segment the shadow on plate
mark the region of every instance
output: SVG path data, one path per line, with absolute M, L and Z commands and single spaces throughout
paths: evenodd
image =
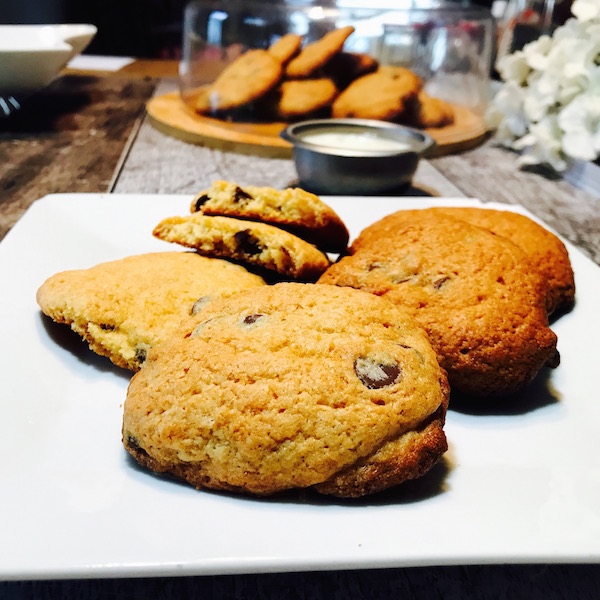
M 133 374 L 131 371 L 119 367 L 115 365 L 106 357 L 100 356 L 91 350 L 86 342 L 66 324 L 57 323 L 47 316 L 40 312 L 39 317 L 44 330 L 53 342 L 71 355 L 78 361 L 95 369 L 100 372 L 111 372 L 126 379 L 130 379 Z
M 558 403 L 560 399 L 557 392 L 552 388 L 551 381 L 552 370 L 545 367 L 530 384 L 521 390 L 512 394 L 495 398 L 484 399 L 467 397 L 458 393 L 451 393 L 449 410 L 467 415 L 478 416 L 515 416 L 524 415 L 554 404 Z

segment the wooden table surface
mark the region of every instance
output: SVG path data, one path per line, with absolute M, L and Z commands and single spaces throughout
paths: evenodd
M 162 93 L 175 87 L 175 64 L 142 61 L 112 75 L 68 72 L 11 118 L 0 120 L 0 240 L 36 199 L 53 192 L 181 193 L 190 195 L 218 178 L 258 185 L 285 186 L 297 180 L 292 160 L 260 158 L 190 145 L 160 133 L 144 118 L 144 105 L 153 93 Z M 32 581 L 0 583 L 0 598 L 79 598 L 83 600 L 102 598 L 128 599 L 143 598 L 309 598 L 313 599 L 358 598 L 530 599 L 575 598 L 600 598 L 600 565 L 542 565 L 441 566 L 437 567 L 327 572 L 141 579 L 133 580 Z M 517 170 L 515 155 L 500 149 L 491 138 L 476 149 L 423 162 L 416 175 L 412 194 L 477 197 L 484 201 L 498 201 L 525 206 L 600 265 L 600 199 L 544 174 Z

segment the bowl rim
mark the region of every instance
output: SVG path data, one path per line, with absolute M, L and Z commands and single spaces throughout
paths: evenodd
M 5 38 L 0 43 L 0 54 L 26 54 L 80 51 L 79 46 L 86 47 L 97 33 L 97 28 L 94 24 L 80 23 L 71 24 L 0 24 L 0 33 L 10 31 L 21 32 L 40 32 L 45 29 L 54 31 L 55 37 L 47 41 L 42 39 L 33 37 L 28 43 L 21 46 L 11 46 Z
M 435 139 L 425 131 L 396 123 L 371 119 L 345 118 L 324 118 L 322 119 L 312 119 L 296 122 L 289 125 L 280 133 L 280 137 L 289 142 L 295 147 L 319 153 L 338 156 L 375 157 L 387 157 L 414 153 L 421 156 L 432 150 L 436 144 Z M 410 138 L 412 148 L 404 150 L 380 150 L 358 149 L 351 154 L 343 149 L 306 141 L 299 135 L 300 130 L 327 128 L 334 128 L 339 127 L 355 127 L 359 129 L 383 131 L 394 134 L 401 134 L 405 139 Z

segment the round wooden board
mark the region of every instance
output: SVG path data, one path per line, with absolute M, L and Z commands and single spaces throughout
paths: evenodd
M 280 132 L 287 126 L 285 122 L 254 123 L 250 122 L 230 122 L 200 115 L 191 110 L 184 102 L 178 91 L 151 98 L 146 107 L 149 118 L 154 127 L 167 134 L 187 142 L 223 150 L 270 157 L 292 157 L 292 146 L 280 137 Z M 436 140 L 437 145 L 432 155 L 437 156 L 465 150 L 476 146 L 485 138 L 487 131 L 482 117 L 463 107 L 454 105 L 455 123 L 445 127 L 426 130 Z

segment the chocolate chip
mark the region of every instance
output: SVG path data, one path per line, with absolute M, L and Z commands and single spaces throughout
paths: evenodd
M 256 255 L 261 253 L 264 250 L 259 241 L 250 231 L 246 229 L 235 233 L 234 237 L 238 251 L 239 251 L 247 255 Z
M 262 314 L 257 313 L 255 314 L 247 315 L 243 320 L 244 325 L 249 325 L 253 324 L 261 318 L 265 316 L 266 315 Z
M 244 190 L 238 186 L 237 186 L 234 193 L 234 197 L 233 199 L 234 203 L 241 203 L 246 200 L 251 200 L 254 198 Z
M 390 386 L 399 381 L 401 374 L 400 366 L 396 362 L 384 363 L 368 358 L 362 357 L 355 360 L 354 365 L 354 370 L 363 385 L 370 389 L 379 389 Z
M 147 352 L 145 348 L 138 348 L 137 347 L 135 356 L 136 360 L 137 361 L 141 364 L 142 363 L 146 360 L 147 356 Z
M 439 290 L 446 282 L 450 280 L 450 276 L 444 276 L 440 278 L 432 282 L 434 283 L 432 284 L 434 288 Z
M 210 296 L 203 296 L 194 302 L 194 303 L 190 311 L 190 315 L 195 315 L 205 306 L 209 303 L 211 299 Z
M 210 197 L 206 194 L 204 194 L 196 198 L 195 203 L 195 212 L 199 212 L 201 208 L 206 202 L 210 200 Z
M 101 329 L 107 331 L 113 331 L 115 328 L 115 326 L 110 324 L 103 324 L 104 323 L 100 324 L 100 326 Z

